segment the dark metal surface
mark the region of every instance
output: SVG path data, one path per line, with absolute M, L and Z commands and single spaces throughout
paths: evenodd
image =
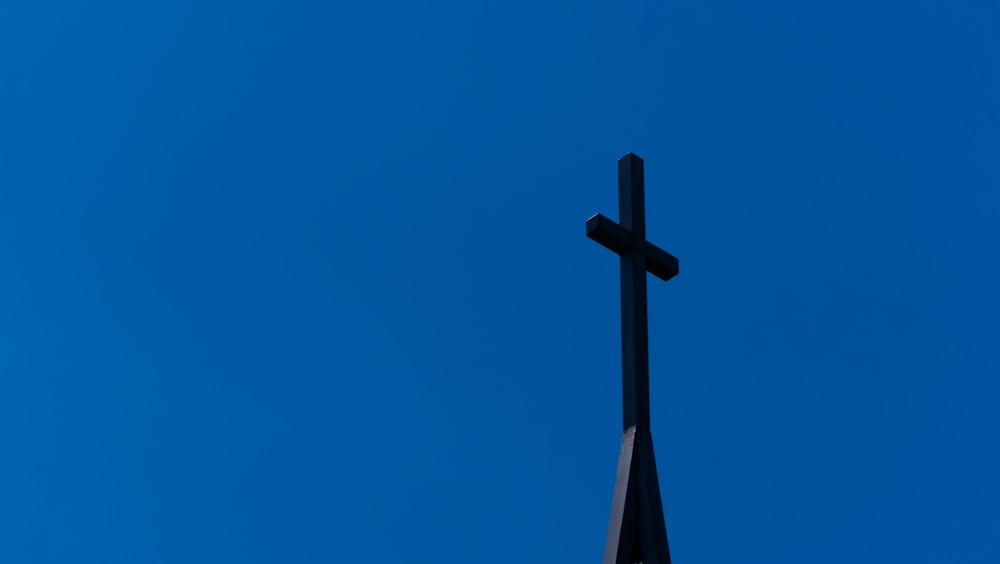
M 645 240 L 643 160 L 630 152 L 619 160 L 619 224 L 598 213 L 587 221 L 587 236 L 620 255 L 623 392 L 623 436 L 603 564 L 671 564 L 650 431 L 649 400 L 647 296 L 646 271 L 664 280 L 668 280 L 679 273 L 678 259 Z

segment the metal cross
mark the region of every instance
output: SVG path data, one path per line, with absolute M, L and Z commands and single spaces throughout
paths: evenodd
M 650 431 L 648 341 L 646 271 L 666 281 L 678 274 L 678 259 L 645 240 L 643 160 L 630 152 L 619 160 L 619 224 L 598 213 L 586 222 L 587 236 L 620 255 L 623 392 L 623 436 L 603 564 L 670 564 L 670 559 Z

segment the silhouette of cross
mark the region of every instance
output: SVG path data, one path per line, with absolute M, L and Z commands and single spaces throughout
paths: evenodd
M 623 391 L 623 429 L 639 424 L 648 429 L 650 420 L 649 403 L 647 296 L 646 271 L 666 281 L 678 274 L 678 259 L 645 240 L 643 160 L 630 152 L 619 160 L 619 205 L 620 225 L 600 214 L 593 215 L 586 223 L 587 236 L 620 255 Z

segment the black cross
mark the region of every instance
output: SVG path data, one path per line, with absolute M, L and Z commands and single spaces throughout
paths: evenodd
M 646 271 L 666 281 L 678 274 L 678 259 L 645 240 L 643 160 L 630 152 L 619 160 L 619 201 L 620 225 L 597 213 L 586 222 L 587 236 L 620 255 L 623 391 L 623 437 L 603 564 L 670 564 L 670 559 L 650 431 L 647 301 Z

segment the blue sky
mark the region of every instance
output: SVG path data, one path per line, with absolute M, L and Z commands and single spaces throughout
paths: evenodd
M 6 2 L 0 9 L 0 562 L 598 562 L 603 550 L 621 430 L 617 259 L 584 235 L 584 220 L 597 211 L 616 218 L 616 159 L 631 150 L 646 160 L 648 237 L 681 260 L 681 275 L 667 283 L 650 278 L 652 424 L 672 555 L 681 563 L 997 562 L 1000 501 L 998 314 L 1000 215 L 1000 7 L 985 1 L 421 2 Z

